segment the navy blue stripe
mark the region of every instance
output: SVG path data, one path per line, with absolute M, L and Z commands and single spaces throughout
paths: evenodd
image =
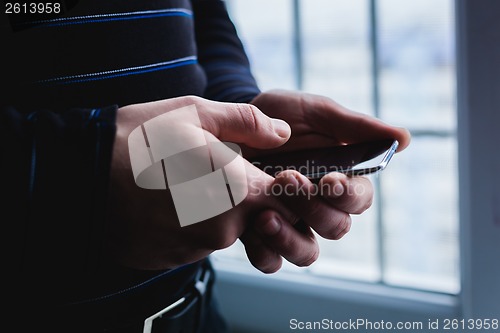
M 45 24 L 41 26 L 50 27 L 63 26 L 81 24 L 100 23 L 105 22 L 118 21 L 133 20 L 149 18 L 164 17 L 178 16 L 183 17 L 187 17 L 192 18 L 192 15 L 186 13 L 180 12 L 175 12 L 171 13 L 165 13 L 151 14 L 134 16 L 120 17 L 107 18 L 97 19 L 92 19 L 76 21 L 66 22 L 62 22 Z
M 22 22 L 17 26 L 30 27 L 36 26 L 41 27 L 53 27 L 73 25 L 98 23 L 116 21 L 136 20 L 141 19 L 164 17 L 171 17 L 175 16 L 192 18 L 193 14 L 189 11 L 179 10 L 166 10 L 168 11 L 148 12 L 141 12 L 117 14 L 89 15 L 89 16 L 61 18 L 49 20 L 45 20 L 26 22 Z
M 187 60 L 187 61 L 166 65 L 155 67 L 154 68 L 140 69 L 127 72 L 116 73 L 105 75 L 86 78 L 72 79 L 54 81 L 49 83 L 47 82 L 40 82 L 38 83 L 49 85 L 53 84 L 56 85 L 70 84 L 88 82 L 108 79 L 125 76 L 142 74 L 152 72 L 158 71 L 184 66 L 196 64 L 198 63 L 197 60 Z

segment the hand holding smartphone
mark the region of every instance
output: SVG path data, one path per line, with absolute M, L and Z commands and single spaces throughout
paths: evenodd
M 398 141 L 391 139 L 381 140 L 345 145 L 288 152 L 281 153 L 256 157 L 250 161 L 265 172 L 273 176 L 282 171 L 289 169 L 295 170 L 317 183 L 322 177 L 331 172 L 340 172 L 350 176 L 363 175 L 372 174 L 384 170 L 387 165 L 398 148 Z

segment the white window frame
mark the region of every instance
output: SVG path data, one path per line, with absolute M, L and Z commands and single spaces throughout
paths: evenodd
M 374 321 L 422 321 L 425 329 L 429 320 L 452 318 L 465 319 L 500 319 L 500 104 L 500 19 L 500 0 L 455 0 L 457 41 L 457 86 L 459 189 L 461 292 L 457 295 L 451 295 L 352 281 L 286 272 L 264 275 L 247 264 L 227 261 L 213 260 L 219 276 L 216 288 L 222 310 L 232 328 L 237 332 L 290 332 L 289 321 L 293 318 L 304 321 L 313 321 L 325 318 L 337 321 L 355 320 L 359 318 Z

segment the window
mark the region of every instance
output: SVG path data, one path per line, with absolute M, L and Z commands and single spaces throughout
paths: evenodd
M 265 0 L 227 0 L 228 8 L 247 50 L 256 79 L 263 90 L 274 88 L 296 89 L 328 96 L 351 109 L 376 116 L 392 124 L 407 127 L 412 133 L 412 143 L 408 149 L 395 157 L 386 171 L 378 176 L 371 176 L 376 188 L 375 200 L 371 209 L 363 215 L 354 217 L 351 232 L 339 241 L 326 241 L 319 238 L 322 253 L 319 260 L 309 268 L 299 269 L 288 265 L 284 269 L 320 276 L 352 279 L 394 286 L 452 294 L 458 293 L 460 289 L 458 227 L 457 139 L 456 132 L 454 26 L 454 2 L 450 0 L 401 1 L 397 0 L 321 0 L 311 1 L 289 0 L 275 0 L 271 8 Z M 216 254 L 221 260 L 247 260 L 240 244 Z

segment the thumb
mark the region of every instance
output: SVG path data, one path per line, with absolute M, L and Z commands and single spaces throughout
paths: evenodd
M 212 108 L 207 112 L 200 113 L 200 118 L 203 129 L 208 131 L 222 141 L 228 141 L 238 143 L 243 143 L 249 147 L 265 149 L 278 147 L 287 142 L 291 134 L 291 127 L 283 120 L 269 117 L 253 105 L 241 103 L 225 103 L 216 102 L 218 107 Z

